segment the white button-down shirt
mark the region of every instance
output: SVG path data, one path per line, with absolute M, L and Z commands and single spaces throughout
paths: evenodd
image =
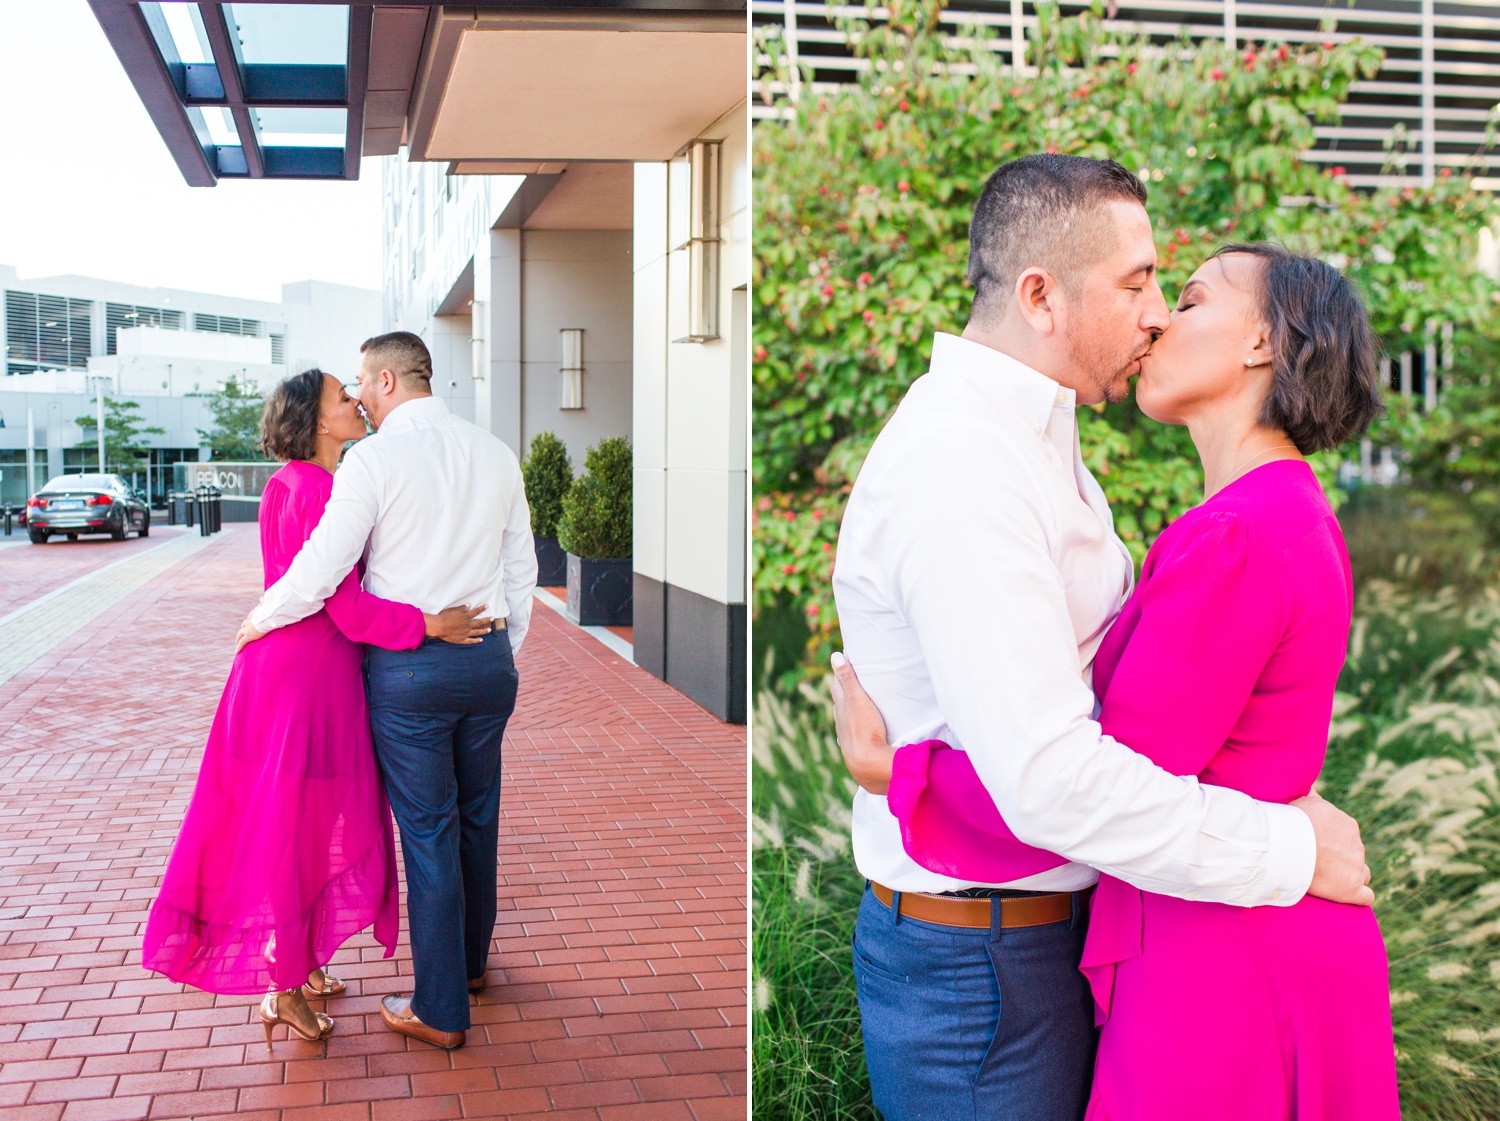
M 965 751 L 1010 828 L 1026 843 L 1064 855 L 1074 862 L 1009 884 L 980 885 L 928 871 L 907 856 L 885 798 L 861 790 L 855 795 L 853 837 L 856 861 L 864 876 L 898 890 L 936 893 L 978 886 L 1071 891 L 1094 882 L 1100 869 L 1153 892 L 1243 905 L 1290 904 L 1303 897 L 1312 877 L 1317 849 L 1310 821 L 1301 811 L 1175 776 L 1102 733 L 1089 677 L 1095 652 L 1131 588 L 1133 565 L 1114 528 L 1103 492 L 1080 459 L 1073 392 L 1000 352 L 951 335 L 937 334 L 929 373 L 915 382 L 870 451 L 854 486 L 841 527 L 833 582 L 846 653 L 886 720 L 892 745 L 939 738 Z
M 367 549 L 365 588 L 382 598 L 412 604 L 430 615 L 459 604 L 486 605 L 486 615 L 505 619 L 512 648 L 518 652 L 528 630 L 537 566 L 522 475 L 515 455 L 499 438 L 452 414 L 439 397 L 405 401 L 390 412 L 378 432 L 351 446 L 335 474 L 331 497 L 320 522 L 284 576 L 267 590 L 251 619 L 258 630 L 270 631 L 316 613 Z

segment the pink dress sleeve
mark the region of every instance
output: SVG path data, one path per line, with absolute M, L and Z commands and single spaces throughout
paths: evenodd
M 411 649 L 421 645 L 425 637 L 425 622 L 422 611 L 414 606 L 382 599 L 363 589 L 361 566 L 348 574 L 325 603 L 324 608 L 340 631 L 351 640 L 388 649 Z
M 350 640 L 389 649 L 410 649 L 421 645 L 425 637 L 425 623 L 422 612 L 414 606 L 383 600 L 362 588 L 362 565 L 357 567 L 346 575 L 332 595 L 324 602 L 324 609 L 335 625 Z M 285 486 L 274 488 L 268 485 L 262 504 L 262 516 L 275 525 L 277 519 L 286 519 L 279 534 L 267 527 L 261 531 L 267 562 L 267 586 L 274 582 L 271 569 L 274 556 L 279 578 L 321 518 L 331 491 L 331 483 L 325 487 L 310 487 L 291 494 Z M 274 536 L 280 536 L 279 547 L 267 547 Z
M 1225 743 L 1283 632 L 1286 618 L 1284 556 L 1243 518 L 1227 512 L 1204 515 L 1148 558 L 1138 591 L 1139 620 L 1107 681 L 1095 680 L 1104 698 L 1100 719 L 1104 732 L 1177 775 L 1197 775 Z M 923 867 L 980 882 L 1003 882 L 1029 873 L 1002 875 L 995 856 L 1017 845 L 965 754 L 937 741 L 901 747 L 896 753 L 888 801 L 901 826 L 905 849 Z

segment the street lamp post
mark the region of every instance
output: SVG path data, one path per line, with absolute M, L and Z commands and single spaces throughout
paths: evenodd
M 35 491 L 34 471 L 35 465 L 35 426 L 34 409 L 28 407 L 27 414 L 27 495 L 28 499 Z
M 96 384 L 97 432 L 97 444 L 100 475 L 105 472 L 105 432 L 104 405 L 101 378 Z

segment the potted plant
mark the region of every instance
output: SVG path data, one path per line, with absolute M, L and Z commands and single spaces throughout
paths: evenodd
M 622 437 L 605 438 L 586 452 L 584 474 L 575 481 L 562 502 L 562 513 L 558 523 L 558 540 L 567 554 L 567 609 L 570 619 L 582 625 L 629 625 L 632 621 L 632 454 L 629 442 Z
M 567 558 L 557 539 L 557 528 L 564 498 L 573 484 L 572 464 L 565 444 L 551 431 L 541 431 L 534 436 L 522 467 L 526 495 L 529 506 L 538 567 L 538 586 L 561 586 L 567 582 Z

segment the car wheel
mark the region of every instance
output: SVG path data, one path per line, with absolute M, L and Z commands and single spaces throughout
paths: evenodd
M 117 542 L 126 540 L 129 528 L 129 524 L 128 515 L 122 515 L 120 522 L 118 526 L 110 529 L 110 536 L 112 540 Z
M 35 529 L 29 529 L 29 536 L 32 544 L 39 545 L 46 544 L 48 537 L 46 530 Z
M 149 511 L 145 516 L 139 530 L 139 538 L 146 538 L 149 536 L 150 524 L 150 516 Z

